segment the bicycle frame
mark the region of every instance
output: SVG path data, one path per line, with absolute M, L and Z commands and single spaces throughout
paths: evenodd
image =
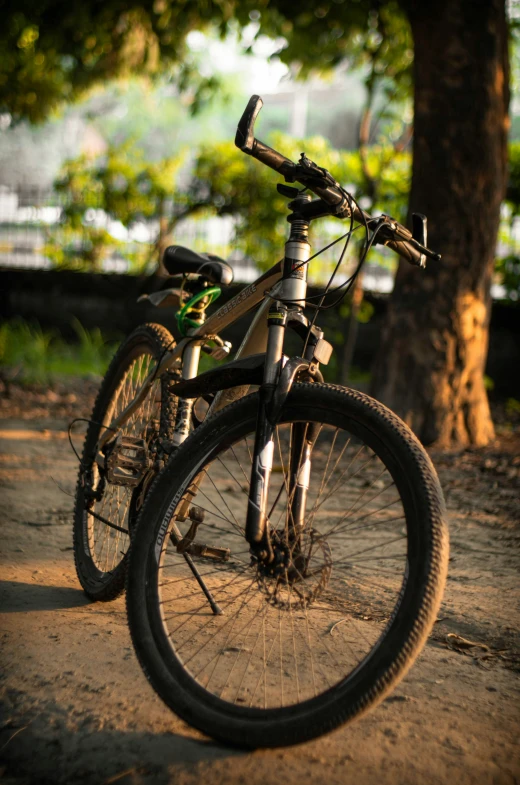
M 201 345 L 208 336 L 217 334 L 262 303 L 245 335 L 241 344 L 235 355 L 235 359 L 266 351 L 267 343 L 267 312 L 273 297 L 277 296 L 283 273 L 283 261 L 279 261 L 265 273 L 252 283 L 247 285 L 233 298 L 220 308 L 198 327 L 190 330 L 187 337 L 181 339 L 171 351 L 166 354 L 157 367 L 152 370 L 139 389 L 133 400 L 110 425 L 110 429 L 117 429 L 123 426 L 142 403 L 155 379 L 173 368 L 178 368 L 182 365 L 181 371 L 183 379 L 191 379 L 197 375 Z M 230 395 L 229 391 L 223 391 L 212 405 L 212 412 L 229 403 Z M 111 437 L 112 430 L 107 429 L 99 439 L 98 450 L 102 448 Z M 235 395 L 232 399 L 239 397 Z
M 183 379 L 191 379 L 197 375 L 201 345 L 208 336 L 217 334 L 254 308 L 263 300 L 263 304 L 255 316 L 235 356 L 236 359 L 265 351 L 267 342 L 267 332 L 266 313 L 271 299 L 266 297 L 266 292 L 270 292 L 270 297 L 276 294 L 275 286 L 282 280 L 282 264 L 281 260 L 254 282 L 246 286 L 231 300 L 226 303 L 198 327 L 190 330 L 187 337 L 183 338 L 171 351 L 167 353 L 156 368 L 152 370 L 141 386 L 133 400 L 110 425 L 110 429 L 117 429 L 123 426 L 143 401 L 155 379 L 175 367 L 181 369 Z M 107 429 L 100 439 L 98 445 L 99 451 L 110 438 L 112 430 Z M 219 407 L 226 404 L 221 401 Z
M 172 369 L 180 369 L 183 382 L 197 377 L 201 348 L 206 340 L 232 324 L 256 306 L 261 304 L 235 356 L 235 360 L 255 354 L 265 354 L 263 381 L 260 388 L 260 403 L 253 455 L 253 462 L 245 537 L 259 560 L 271 562 L 274 558 L 266 527 L 266 508 L 273 453 L 273 436 L 277 416 L 298 370 L 311 364 L 312 350 L 306 362 L 302 357 L 287 362 L 286 373 L 282 374 L 285 362 L 283 350 L 288 314 L 302 312 L 307 289 L 307 262 L 310 256 L 310 246 L 307 240 L 308 223 L 295 211 L 291 216 L 291 234 L 286 244 L 284 260 L 277 263 L 266 273 L 244 288 L 198 327 L 190 329 L 187 335 L 160 362 L 148 376 L 132 401 L 100 438 L 97 449 L 98 461 L 103 459 L 101 451 L 113 432 L 125 424 L 147 395 L 155 379 Z M 297 539 L 305 507 L 312 441 L 296 427 L 292 453 L 289 489 L 293 542 Z M 177 447 L 187 438 L 190 428 L 191 412 L 195 398 L 180 396 L 172 446 Z M 246 386 L 218 391 L 211 406 L 212 412 L 245 395 L 250 387 Z M 294 210 L 298 203 L 305 204 L 310 197 L 304 196 L 290 204 Z M 301 463 L 302 455 L 306 464 L 303 472 Z

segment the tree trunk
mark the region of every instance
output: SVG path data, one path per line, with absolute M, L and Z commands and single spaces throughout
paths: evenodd
M 358 317 L 364 295 L 362 282 L 363 280 L 363 272 L 361 271 L 355 279 L 351 295 L 351 307 L 350 314 L 348 319 L 347 332 L 342 354 L 342 359 L 340 373 L 340 385 L 348 386 L 352 368 L 354 352 L 357 340 L 358 330 Z
M 429 221 L 429 246 L 443 255 L 439 263 L 429 261 L 425 272 L 401 261 L 373 374 L 373 394 L 397 412 L 411 427 L 425 444 L 452 445 L 485 445 L 494 435 L 484 383 L 490 311 L 490 291 L 501 202 L 505 193 L 508 117 L 508 40 L 504 0 L 403 0 L 411 24 L 414 40 L 415 111 L 412 185 L 409 210 L 427 214 Z

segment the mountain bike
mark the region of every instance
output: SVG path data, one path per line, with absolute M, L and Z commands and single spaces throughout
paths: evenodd
M 296 164 L 254 137 L 254 124 L 263 102 L 253 95 L 239 123 L 235 144 L 285 178 L 276 187 L 288 200 L 290 230 L 283 259 L 206 319 L 206 308 L 233 274 L 225 261 L 175 246 L 165 251 L 164 262 L 171 276 L 180 276 L 181 287 L 153 295 L 157 304 L 175 303 L 181 340 L 166 347 L 168 338 L 154 349 L 157 360 L 137 390 L 133 386 L 122 407 L 96 411 L 107 424 L 87 446 L 86 466 L 94 466 L 85 485 L 99 505 L 110 487 L 124 487 L 129 495 L 127 525 L 112 526 L 111 516 L 97 512 L 97 522 L 131 542 L 130 553 L 120 548 L 118 570 L 127 569 L 127 612 L 134 648 L 149 682 L 170 708 L 189 723 L 216 739 L 248 747 L 288 745 L 311 739 L 355 717 L 383 699 L 407 671 L 423 647 L 437 615 L 447 572 L 448 540 L 442 492 L 432 462 L 409 428 L 390 410 L 364 393 L 324 383 L 320 367 L 328 363 L 333 349 L 316 323 L 322 308 L 346 294 L 372 245 L 382 243 L 419 267 L 440 257 L 426 246 L 426 217 L 414 215 L 413 233 L 388 216 L 370 217 L 327 171 L 302 155 Z M 319 254 L 311 256 L 308 234 L 312 220 L 333 216 L 350 222 L 340 258 L 325 290 L 316 299 L 307 295 L 307 268 Z M 254 307 L 259 306 L 233 361 L 198 374 L 201 350 L 222 359 L 231 350 L 219 333 Z M 364 249 L 355 272 L 339 286 L 332 285 L 354 231 L 364 231 Z M 292 357 L 284 353 L 290 331 L 302 348 Z M 149 426 L 152 405 L 157 408 L 153 428 Z

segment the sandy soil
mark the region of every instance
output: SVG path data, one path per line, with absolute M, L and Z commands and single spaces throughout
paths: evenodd
M 128 635 L 123 599 L 107 605 L 89 604 L 77 584 L 71 550 L 71 515 L 77 463 L 66 438 L 66 425 L 73 416 L 88 415 L 95 383 L 80 383 L 57 389 L 48 396 L 13 388 L 11 399 L 0 398 L 1 654 L 0 779 L 8 785 L 27 783 L 176 783 L 237 783 L 313 782 L 370 784 L 467 783 L 498 785 L 520 782 L 520 643 L 519 638 L 520 434 L 502 427 L 499 438 L 489 449 L 433 456 L 446 492 L 452 543 L 448 588 L 435 630 L 422 656 L 399 688 L 374 712 L 326 737 L 294 749 L 246 753 L 221 746 L 193 731 L 166 709 L 148 685 L 136 661 Z M 457 635 L 481 646 L 467 647 Z

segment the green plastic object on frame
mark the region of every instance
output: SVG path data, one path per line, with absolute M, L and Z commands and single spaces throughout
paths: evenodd
M 176 319 L 179 330 L 182 336 L 185 336 L 188 328 L 195 328 L 199 326 L 199 323 L 193 319 L 189 318 L 187 314 L 193 309 L 194 305 L 204 298 L 209 297 L 209 302 L 206 304 L 209 305 L 219 297 L 221 293 L 221 288 L 217 286 L 213 286 L 203 290 L 194 295 L 176 314 Z

